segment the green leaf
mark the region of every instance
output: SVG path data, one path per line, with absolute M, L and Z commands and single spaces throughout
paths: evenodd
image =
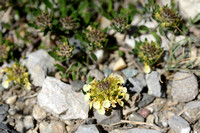
M 60 65 L 59 64 L 55 64 L 55 65 L 59 71 L 61 71 L 63 74 L 66 70 L 66 69 Z
M 51 9 L 53 9 L 53 4 L 48 0 L 42 0 L 47 7 Z
M 72 71 L 72 79 L 73 81 L 76 80 L 76 75 L 75 71 Z
M 59 58 L 55 52 L 51 51 L 49 51 L 48 54 L 56 60 L 59 60 Z
M 89 82 L 93 81 L 93 80 L 92 76 L 89 76 L 88 79 Z
M 3 42 L 3 39 L 1 31 L 0 32 L 0 46 Z
M 63 17 L 67 14 L 65 14 L 66 4 L 65 0 L 59 0 L 60 5 L 60 9 L 59 7 L 61 14 L 62 18 Z
M 149 30 L 149 28 L 143 25 L 142 25 L 140 26 L 139 27 L 139 32 L 143 34 L 144 33 L 148 32 Z
M 198 13 L 192 21 L 194 23 L 198 23 L 196 22 L 200 21 L 200 13 Z
M 89 5 L 88 1 L 82 1 L 79 6 L 78 9 L 78 11 L 81 15 L 83 12 Z
M 118 56 L 121 57 L 124 55 L 124 52 L 120 50 L 118 50 Z
M 155 37 L 157 44 L 161 45 L 159 44 L 161 44 L 161 40 L 157 33 L 154 31 L 153 30 L 152 35 Z
M 91 14 L 88 12 L 84 14 L 84 21 L 87 25 L 89 23 Z
M 97 61 L 97 58 L 95 54 L 93 53 L 91 53 L 91 57 L 96 61 Z

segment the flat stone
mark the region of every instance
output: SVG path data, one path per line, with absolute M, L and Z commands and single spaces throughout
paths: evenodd
M 136 69 L 132 69 L 126 68 L 128 69 L 123 69 L 122 72 L 125 76 L 126 75 L 127 78 L 131 78 L 138 74 L 139 71 Z
M 136 112 L 132 112 L 129 117 L 130 122 L 131 121 L 135 121 L 144 122 L 144 118 L 139 114 Z
M 135 128 L 131 129 L 129 129 L 128 128 L 127 133 L 162 133 L 160 131 L 149 129 Z
M 112 124 L 120 121 L 122 116 L 121 113 L 121 111 L 119 110 L 112 110 L 111 115 L 107 116 L 105 115 L 101 115 L 96 111 L 95 110 L 94 117 L 96 120 L 97 118 L 97 123 L 100 124 Z
M 150 104 L 151 103 L 152 103 L 155 98 L 154 96 L 146 94 L 147 93 L 143 93 L 143 96 L 141 101 L 139 102 L 138 107 L 141 108 L 145 107 L 145 106 Z
M 40 106 L 40 107 L 44 109 L 48 112 L 52 114 L 57 117 L 61 118 L 62 120 L 73 119 L 85 119 L 88 117 L 89 105 L 84 99 L 84 95 L 81 93 L 74 92 L 69 84 L 66 84 L 55 78 L 51 77 L 47 77 L 44 82 L 42 88 L 42 89 L 38 95 L 37 100 L 38 98 L 38 103 Z
M 141 81 L 135 78 L 129 78 L 128 80 L 133 86 L 134 87 L 129 87 L 129 90 L 132 91 L 139 93 L 143 90 L 144 87 L 143 84 L 140 82 Z
M 17 98 L 17 96 L 15 94 L 14 96 L 8 97 L 6 101 L 7 104 L 12 105 L 16 102 Z
M 108 77 L 112 72 L 112 70 L 108 68 L 104 68 L 103 70 L 105 78 L 106 77 Z
M 156 71 L 152 71 L 152 72 L 146 75 L 146 79 L 148 90 L 148 94 L 151 95 L 158 97 L 161 97 L 161 93 L 162 95 L 161 90 L 161 86 L 159 80 L 159 73 Z
M 26 67 L 27 67 L 29 72 L 31 76 L 32 82 L 35 86 L 42 86 L 44 79 L 45 81 L 45 76 L 47 75 L 47 71 L 49 73 L 55 71 L 56 67 L 55 69 L 54 63 L 55 65 L 55 60 L 44 50 L 40 49 L 40 50 L 34 52 L 28 55 L 26 60 L 23 61 L 23 65 L 24 63 Z
M 8 113 L 9 106 L 6 104 L 2 104 L 4 105 L 0 105 L 0 123 L 5 119 Z
M 62 122 L 60 122 L 54 121 L 56 122 L 52 122 L 43 130 L 45 131 L 40 133 L 67 133 L 65 126 L 66 125 Z
M 195 16 L 200 12 L 200 7 L 199 9 L 200 5 L 200 1 L 198 0 L 178 0 L 179 7 L 181 15 L 186 19 L 192 18 L 193 20 Z
M 31 116 L 25 116 L 23 121 L 24 125 L 24 126 L 26 129 L 27 130 L 31 128 L 34 128 L 33 117 Z
M 185 119 L 191 122 L 191 123 L 197 120 L 198 119 L 200 118 L 198 116 L 200 115 L 199 111 L 200 113 L 200 101 L 192 101 L 188 103 L 187 103 L 184 108 L 185 111 L 184 112 Z
M 192 100 L 197 96 L 198 92 L 198 83 L 196 78 L 193 74 L 181 72 L 176 72 L 174 76 L 173 82 L 172 83 L 172 87 L 171 94 L 174 101 L 181 102 L 188 102 Z
M 45 130 L 48 126 L 49 125 L 48 122 L 44 121 L 42 121 L 39 125 L 39 129 L 40 133 L 45 133 Z
M 189 123 L 181 117 L 179 116 L 173 116 L 169 118 L 168 123 L 171 129 L 172 129 L 177 133 L 190 133 L 190 129 L 191 131 Z
M 85 83 L 80 80 L 76 80 L 72 82 L 72 89 L 77 92 L 79 92 L 83 87 L 83 86 Z
M 94 124 L 90 125 L 81 125 L 77 130 L 75 133 L 99 133 L 98 129 L 97 129 L 96 125 L 92 125 Z
M 120 57 L 117 61 L 116 63 L 115 61 L 115 64 L 113 68 L 113 71 L 117 71 L 122 69 L 126 67 L 127 66 L 123 58 Z
M 46 113 L 43 109 L 38 106 L 40 105 L 34 105 L 32 115 L 34 118 L 34 119 L 39 120 L 41 120 L 45 118 L 46 117 Z
M 96 60 L 97 63 L 101 63 L 105 60 L 107 53 L 102 49 L 98 49 L 100 50 L 96 50 L 94 53 L 97 58 L 97 62 Z
M 87 75 L 87 82 L 89 82 L 88 78 L 89 80 L 89 76 L 96 78 L 96 80 L 102 80 L 104 77 L 105 76 L 101 73 L 103 72 L 101 72 L 97 69 L 93 69 L 89 71 Z

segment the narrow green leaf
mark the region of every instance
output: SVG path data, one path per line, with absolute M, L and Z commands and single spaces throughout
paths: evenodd
M 156 40 L 157 44 L 161 45 L 159 44 L 161 44 L 161 40 L 157 33 L 154 31 L 153 30 L 152 34 Z
M 72 79 L 73 81 L 76 80 L 76 74 L 73 70 L 72 72 Z
M 65 68 L 58 64 L 55 64 L 55 65 L 59 71 L 63 72 L 63 73 L 67 70 Z
M 97 61 L 97 58 L 95 54 L 93 53 L 91 53 L 91 57 L 96 61 Z
M 47 7 L 51 9 L 53 9 L 53 4 L 48 0 L 42 0 Z
M 198 13 L 192 21 L 194 23 L 198 23 L 196 22 L 200 21 L 200 13 Z

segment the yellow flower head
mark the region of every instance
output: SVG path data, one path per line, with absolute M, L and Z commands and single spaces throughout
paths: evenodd
M 129 98 L 129 94 L 127 92 L 127 88 L 122 86 L 122 85 L 124 82 L 123 78 L 121 76 L 117 76 L 112 74 L 107 78 L 102 79 L 104 80 L 98 81 L 95 79 L 91 82 L 88 84 L 84 85 L 83 89 L 85 93 L 85 100 L 88 101 L 89 99 L 90 108 L 90 110 L 92 106 L 96 109 L 99 114 L 105 114 L 106 109 L 107 110 L 110 110 L 111 108 L 115 108 L 117 103 L 121 106 L 123 107 L 124 103 L 125 100 L 126 102 Z

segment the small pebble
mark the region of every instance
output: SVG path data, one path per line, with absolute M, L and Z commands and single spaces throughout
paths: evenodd
M 120 57 L 117 61 L 116 63 L 115 61 L 115 64 L 113 68 L 113 71 L 117 71 L 122 69 L 126 67 L 127 66 L 123 58 Z
M 6 101 L 7 104 L 12 105 L 16 102 L 17 98 L 16 94 L 15 96 L 8 97 Z

